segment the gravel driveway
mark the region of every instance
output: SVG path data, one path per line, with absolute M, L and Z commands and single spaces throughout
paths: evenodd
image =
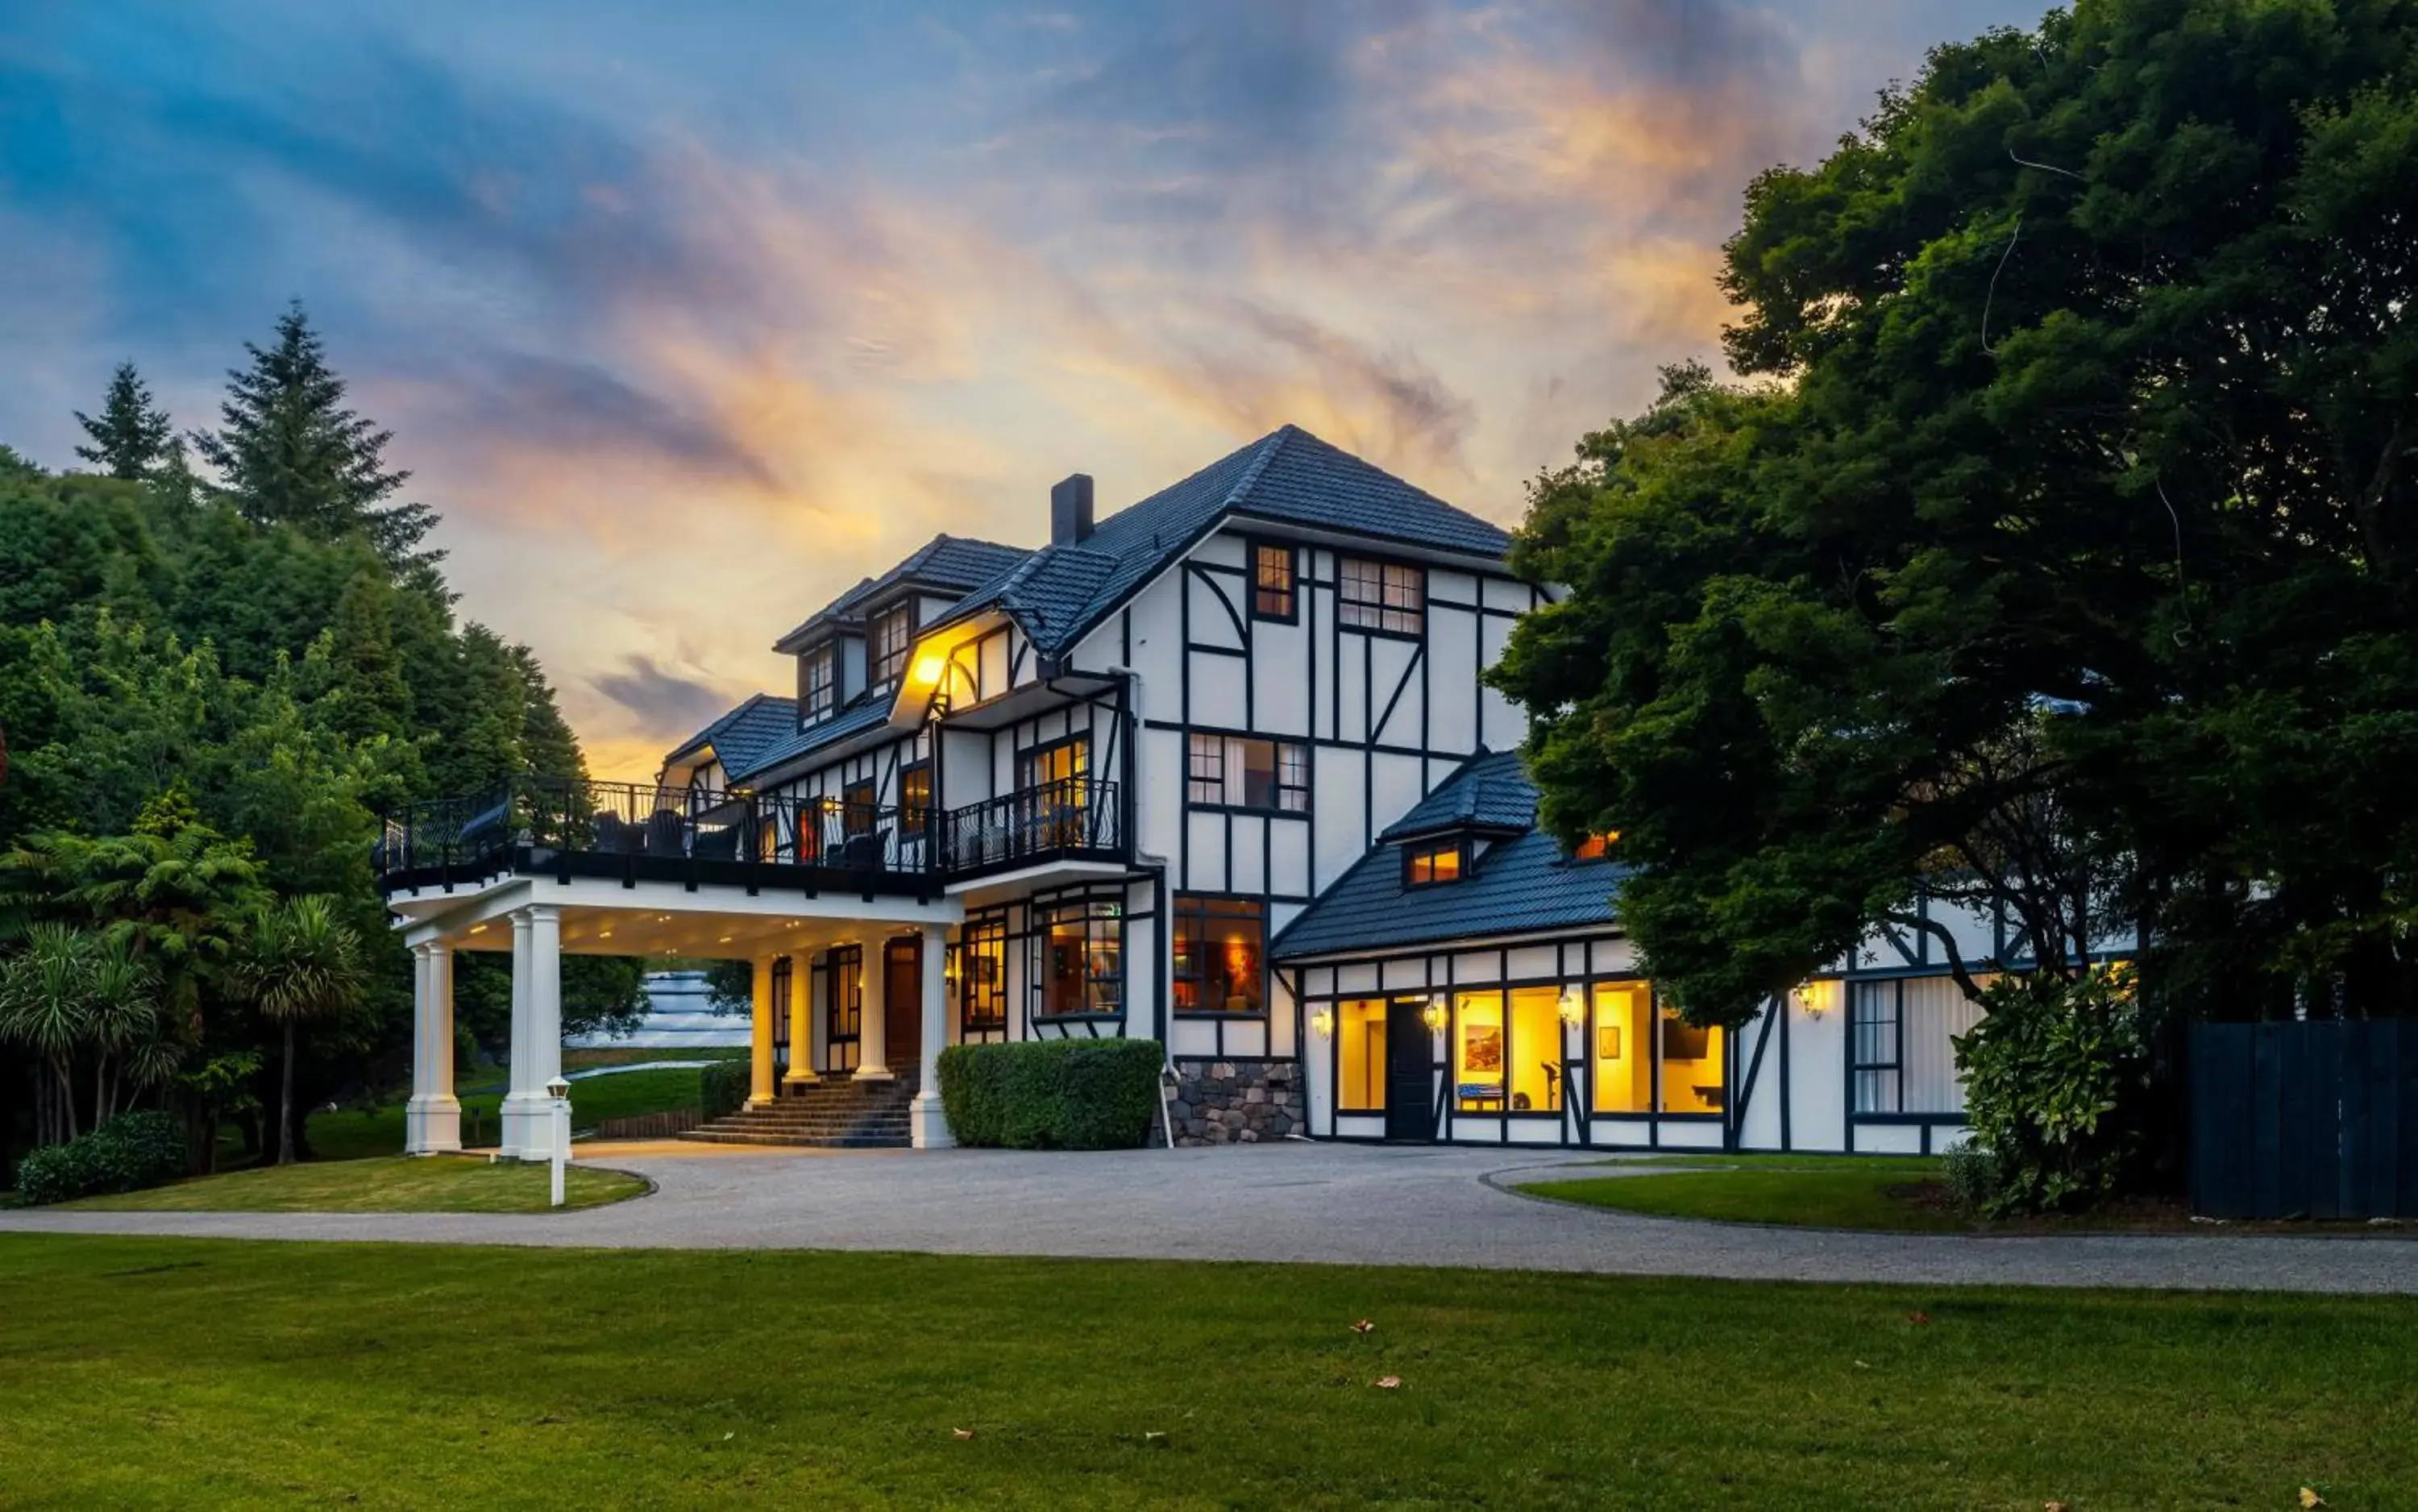
M 559 1214 L 0 1214 L 0 1230 L 612 1246 L 894 1249 L 956 1253 L 1437 1265 L 1768 1279 L 2418 1292 L 2418 1243 L 2387 1237 L 2145 1236 L 1984 1237 L 1854 1233 L 1669 1221 L 1543 1202 L 1500 1189 L 1573 1162 L 1546 1152 L 1290 1143 L 1210 1149 L 1049 1154 L 1002 1152 L 734 1153 L 693 1145 L 581 1149 L 589 1161 L 642 1173 L 659 1184 L 655 1195 L 609 1207 Z

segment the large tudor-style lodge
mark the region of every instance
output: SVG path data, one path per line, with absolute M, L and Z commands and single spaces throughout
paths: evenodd
M 1536 798 L 1516 756 L 1523 716 L 1480 680 L 1522 614 L 1552 593 L 1507 570 L 1506 532 L 1291 426 L 1101 520 L 1082 475 L 1051 491 L 1049 543 L 1035 550 L 942 536 L 812 614 L 776 643 L 796 663 L 795 696 L 755 696 L 669 753 L 654 785 L 529 783 L 397 816 L 378 851 L 384 888 L 419 966 L 412 1150 L 456 1149 L 451 953 L 513 952 L 513 1039 L 502 1153 L 543 1158 L 558 1138 L 545 1090 L 559 1073 L 561 953 L 743 959 L 754 963 L 752 1097 L 728 1136 L 801 1142 L 949 1144 L 934 1063 L 945 1044 L 1071 1035 L 1155 1037 L 1170 1056 L 1170 1126 L 1179 1141 L 1319 1138 L 1545 1145 L 1903 1152 L 1936 1150 L 1963 1122 L 1951 1041 L 1974 1020 L 1926 935 L 1880 936 L 1735 1033 L 1690 1027 L 1659 1003 L 1617 923 L 1618 867 L 1594 844 L 1571 853 L 1536 828 Z M 2005 922 L 1947 916 L 1971 961 L 2012 958 Z

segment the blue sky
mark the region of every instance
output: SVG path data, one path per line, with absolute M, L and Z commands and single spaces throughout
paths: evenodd
M 0 10 L 1 441 L 61 466 L 114 362 L 132 357 L 183 424 L 207 424 L 224 372 L 292 297 L 306 300 L 364 410 L 391 428 L 415 496 L 438 508 L 465 611 L 540 650 L 601 771 L 641 775 L 665 745 L 739 695 L 788 683 L 766 645 L 818 603 L 941 529 L 1023 543 L 1042 536 L 1050 481 L 1092 471 L 1106 507 L 1125 503 L 1282 422 L 1296 421 L 1477 512 L 1515 520 L 1525 478 L 1563 458 L 1580 432 L 1646 399 L 1657 365 L 1713 352 L 1724 309 L 1711 277 L 1748 178 L 1774 161 L 1811 162 L 1934 42 L 2038 19 L 2038 0 L 1548 0 L 987 6 L 514 0 L 188 5 L 13 0 Z

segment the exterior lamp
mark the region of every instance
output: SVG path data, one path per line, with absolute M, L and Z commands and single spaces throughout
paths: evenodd
M 550 1156 L 550 1205 L 560 1208 L 565 1202 L 565 1165 L 568 1159 L 571 1138 L 570 1083 L 559 1074 L 546 1084 L 545 1092 L 550 1101 L 553 1128 Z
M 1321 1039 L 1332 1040 L 1335 1029 L 1335 1016 L 1331 1009 L 1320 1008 L 1311 1016 L 1311 1026 Z
M 945 664 L 942 658 L 936 654 L 926 654 L 917 658 L 912 664 L 912 675 L 915 681 L 926 686 L 935 685 L 940 681 L 945 669 Z
M 1421 1013 L 1422 1020 L 1432 1032 L 1442 1032 L 1449 1020 L 1449 1009 L 1442 997 L 1432 998 Z
M 1584 1020 L 1584 1011 L 1582 1000 L 1574 988 L 1568 988 L 1561 995 L 1557 1007 L 1559 1016 L 1563 1024 L 1569 1027 L 1576 1027 Z
M 1809 980 L 1791 989 L 1790 998 L 1809 1017 L 1819 1018 L 1836 1007 L 1841 985 L 1837 980 Z

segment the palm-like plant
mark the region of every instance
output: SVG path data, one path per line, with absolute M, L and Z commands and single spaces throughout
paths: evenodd
M 231 976 L 238 991 L 254 1003 L 265 1017 L 283 1026 L 278 1165 L 294 1161 L 293 1082 L 297 1029 L 302 1022 L 339 1015 L 360 1000 L 366 979 L 358 935 L 338 918 L 330 898 L 305 894 L 261 910 Z
M 176 1046 L 161 1039 L 155 977 L 124 936 L 80 931 L 53 921 L 30 925 L 20 950 L 0 962 L 0 1038 L 26 1046 L 44 1062 L 54 1080 L 42 1133 L 51 1139 L 72 1138 L 80 1132 L 73 1091 L 73 1066 L 81 1051 L 93 1050 L 93 1123 L 96 1127 L 115 1112 L 119 1083 L 130 1061 L 143 1062 L 135 1079 L 141 1084 L 162 1061 L 172 1069 Z

